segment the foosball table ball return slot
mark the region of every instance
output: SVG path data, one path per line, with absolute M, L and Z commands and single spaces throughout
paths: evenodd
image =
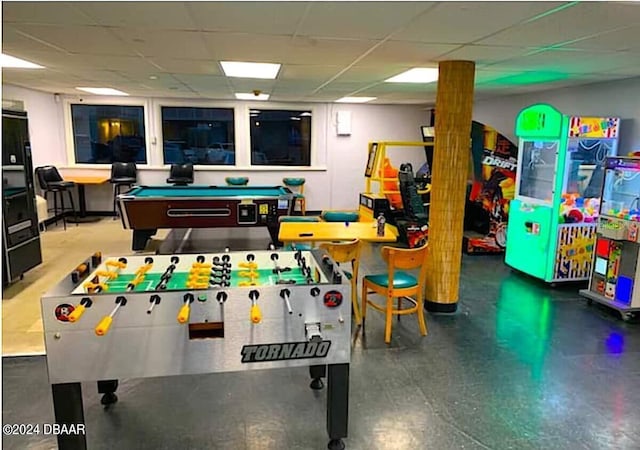
M 224 338 L 224 322 L 204 322 L 200 323 L 191 323 L 188 325 L 189 339 L 201 339 L 220 338 Z

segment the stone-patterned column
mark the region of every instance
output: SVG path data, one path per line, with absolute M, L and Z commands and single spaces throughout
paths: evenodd
M 435 131 L 434 160 L 432 171 L 432 186 L 430 203 L 428 272 L 425 308 L 431 311 L 448 312 L 456 312 L 459 295 L 459 283 L 461 264 L 464 210 L 469 163 L 475 68 L 475 63 L 470 61 L 441 61 L 439 65 L 439 76 L 437 88 Z

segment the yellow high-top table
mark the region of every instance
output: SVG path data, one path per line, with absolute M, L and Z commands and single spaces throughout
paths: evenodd
M 358 238 L 362 241 L 371 242 L 396 242 L 398 235 L 389 225 L 385 225 L 385 232 L 384 236 L 377 236 L 377 226 L 376 222 L 354 222 L 350 223 L 338 222 L 281 222 L 279 232 L 279 240 L 286 243 L 293 242 L 347 241 Z

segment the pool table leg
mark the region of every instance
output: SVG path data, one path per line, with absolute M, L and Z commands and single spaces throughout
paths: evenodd
M 282 247 L 283 243 L 282 242 L 278 240 L 279 228 L 279 223 L 274 224 L 276 225 L 272 224 L 268 225 L 267 226 L 270 236 L 271 241 L 276 248 Z
M 144 229 L 140 230 L 133 230 L 132 250 L 139 251 L 144 250 L 146 246 L 148 241 L 152 236 L 156 234 L 157 229 Z

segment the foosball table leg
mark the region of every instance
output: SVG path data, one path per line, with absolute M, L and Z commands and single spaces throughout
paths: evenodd
M 328 446 L 329 450 L 343 450 L 345 445 L 342 439 L 347 437 L 348 427 L 349 378 L 349 363 L 333 364 L 328 365 L 327 390 L 327 430 L 330 440 Z
M 310 388 L 314 390 L 319 390 L 323 388 L 324 384 L 322 380 L 323 377 L 326 377 L 326 365 L 313 365 L 309 366 L 309 370 L 310 376 L 312 380 L 310 384 Z
M 101 399 L 101 404 L 107 407 L 117 402 L 118 398 L 115 393 L 117 389 L 118 385 L 118 380 L 102 380 L 97 382 L 98 393 L 103 395 Z
M 84 418 L 82 396 L 81 383 L 64 383 L 62 384 L 52 384 L 52 391 L 55 419 L 56 424 L 76 427 L 77 430 L 79 425 L 83 425 L 83 432 L 69 433 L 59 433 L 57 437 L 58 446 L 59 450 L 86 450 L 86 436 L 84 432 Z

